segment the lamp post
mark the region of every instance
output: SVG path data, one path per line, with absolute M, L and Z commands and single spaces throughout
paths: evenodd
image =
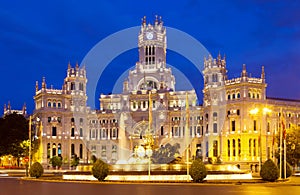
M 29 118 L 29 149 L 28 156 L 29 154 L 28 161 L 28 168 L 30 171 L 31 163 L 31 125 L 32 127 L 31 115 Z

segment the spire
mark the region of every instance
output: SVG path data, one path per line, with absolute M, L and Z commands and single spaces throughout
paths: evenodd
M 142 19 L 142 25 L 145 26 L 146 24 L 146 17 L 145 15 Z
M 221 57 L 220 50 L 217 58 L 217 65 L 220 67 L 222 65 L 221 58 Z
M 6 104 L 4 104 L 4 115 L 7 109 Z
M 248 75 L 247 76 L 246 66 L 247 65 L 243 64 L 242 76 L 241 74 L 242 77 L 247 77 Z
M 42 80 L 42 89 L 46 89 L 46 84 L 45 77 L 43 77 Z
M 7 110 L 10 111 L 11 109 L 10 101 L 8 101 Z
M 80 69 L 79 68 L 78 62 L 76 62 L 76 70 Z
M 68 65 L 68 70 L 72 69 L 71 68 L 71 65 L 69 60 Z
M 159 16 L 159 23 L 162 24 L 163 23 L 162 18 L 162 16 Z
M 158 15 L 155 15 L 155 25 L 159 24 L 158 23 Z
M 262 81 L 265 82 L 265 73 L 264 66 L 262 66 L 262 70 L 261 77 Z
M 35 89 L 37 93 L 38 89 L 39 91 L 38 86 L 38 81 L 36 81 Z
M 26 115 L 27 107 L 26 108 L 26 103 L 24 102 L 22 109 L 23 116 L 24 115 Z

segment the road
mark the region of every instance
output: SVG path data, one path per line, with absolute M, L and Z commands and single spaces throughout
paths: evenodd
M 5 177 L 0 177 L 0 195 L 74 195 L 93 195 L 98 194 L 105 195 L 103 194 L 112 195 L 179 195 L 200 194 L 205 195 L 207 194 L 212 195 L 216 194 L 229 195 L 279 195 L 300 195 L 300 185 L 288 184 L 262 184 L 264 183 L 256 184 L 244 184 L 240 185 L 228 184 L 196 184 L 192 183 L 188 184 L 168 183 L 161 183 L 157 184 L 151 183 L 142 183 L 138 184 L 130 183 L 100 183 L 84 182 L 80 183 L 68 182 L 49 182 L 26 180 L 21 180 L 17 178 Z

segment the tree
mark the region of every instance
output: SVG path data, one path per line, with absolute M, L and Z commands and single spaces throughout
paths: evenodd
M 292 166 L 298 166 L 300 163 L 300 127 L 298 126 L 292 125 L 291 128 L 287 129 L 286 134 L 286 159 L 288 163 Z M 276 157 L 278 160 L 279 162 L 280 158 L 279 151 L 276 152 Z M 278 143 L 280 143 L 280 135 L 278 135 L 277 138 Z M 283 155 L 283 151 L 282 154 L 282 160 L 284 159 Z M 282 144 L 281 142 L 283 149 L 283 141 Z
M 260 175 L 261 176 L 263 180 L 270 181 L 276 181 L 279 177 L 279 170 L 275 163 L 270 159 L 266 160 L 268 161 L 265 161 L 261 168 Z
M 42 176 L 44 172 L 44 170 L 42 166 L 39 162 L 35 162 L 31 167 L 29 172 L 31 177 L 35 177 L 38 178 Z
M 287 130 L 286 139 L 286 155 L 287 161 L 290 165 L 295 166 L 297 166 L 300 162 L 300 127 L 298 127 L 292 126 L 291 128 Z
M 72 157 L 71 165 L 72 169 L 74 166 L 76 168 L 78 166 L 80 158 L 79 160 L 79 157 L 75 154 L 73 158 Z
M 5 155 L 13 155 L 13 156 L 18 158 L 26 155 L 26 150 L 27 148 L 22 146 L 22 142 L 29 139 L 28 130 L 29 129 L 28 122 L 23 115 L 19 115 L 19 114 L 14 113 L 12 114 L 7 115 L 3 118 L 0 118 L 0 138 L 1 142 L 0 143 L 0 156 Z
M 204 164 L 201 159 L 197 158 L 198 159 L 195 159 L 192 163 L 190 170 L 190 174 L 194 182 L 201 182 L 206 178 L 207 174 L 206 168 Z
M 97 179 L 99 180 L 97 181 L 103 181 L 106 177 L 108 175 L 109 169 L 108 165 L 104 162 L 102 160 L 98 159 L 93 165 L 92 170 L 92 175 Z
M 49 162 L 52 166 L 53 168 L 57 167 L 60 168 L 62 164 L 62 158 L 57 156 L 53 156 L 50 160 Z

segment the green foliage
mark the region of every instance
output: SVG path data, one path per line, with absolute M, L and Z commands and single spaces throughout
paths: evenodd
M 207 175 L 207 171 L 205 166 L 201 159 L 197 159 L 193 161 L 190 169 L 190 174 L 194 182 L 201 182 L 205 179 Z
M 108 175 L 109 169 L 108 165 L 104 162 L 102 160 L 98 159 L 93 165 L 92 170 L 92 175 L 97 179 L 100 181 L 103 181 L 106 177 Z
M 92 155 L 91 158 L 91 162 L 94 163 L 97 161 L 97 157 L 94 155 Z
M 51 167 L 61 167 L 62 163 L 62 161 L 61 157 L 55 156 L 54 156 L 50 159 L 49 163 L 53 166 Z
M 279 177 L 279 170 L 275 163 L 270 159 L 266 160 L 268 161 L 265 161 L 261 168 L 260 175 L 261 176 L 263 180 L 270 181 L 276 181 Z
M 293 125 L 292 125 L 290 129 L 287 129 L 286 140 L 286 159 L 289 164 L 293 166 L 297 166 L 300 162 L 300 127 Z M 276 153 L 276 157 L 279 159 L 280 156 L 278 150 Z M 280 138 L 278 135 L 277 140 L 278 144 L 280 142 Z M 282 146 L 283 148 L 283 144 L 282 142 Z
M 33 177 L 38 178 L 42 176 L 44 172 L 44 170 L 42 166 L 39 162 L 35 162 L 30 168 L 29 173 L 31 177 Z
M 154 151 L 152 157 L 153 163 L 158 164 L 166 164 L 170 163 L 176 159 L 179 155 L 180 144 L 178 143 L 177 143 L 172 146 L 172 145 L 168 143 L 165 146 L 161 146 L 161 147 Z
M 3 118 L 0 118 L 0 138 L 1 142 L 0 143 L 0 156 L 4 155 L 8 155 L 10 154 L 14 156 L 14 157 L 18 157 L 28 155 L 28 148 L 25 148 L 21 146 L 21 144 L 24 140 L 28 140 L 29 137 L 28 132 L 28 122 L 24 117 L 24 116 L 14 113 L 12 114 L 7 115 Z
M 73 155 L 75 156 L 73 157 L 71 163 L 71 167 L 75 167 L 78 166 L 80 158 L 79 160 L 79 156 L 78 158 L 77 155 Z

